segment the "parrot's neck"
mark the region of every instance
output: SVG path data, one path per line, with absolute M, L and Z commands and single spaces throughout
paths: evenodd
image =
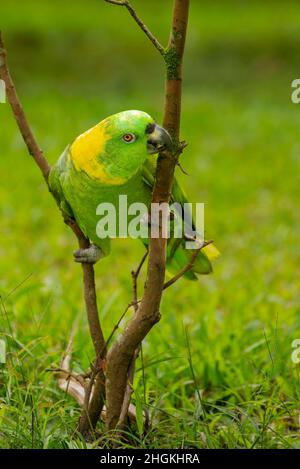
M 127 180 L 120 175 L 116 176 L 111 176 L 107 170 L 104 163 L 99 162 L 99 157 L 104 151 L 106 140 L 105 126 L 98 124 L 97 125 L 77 137 L 70 148 L 70 158 L 74 166 L 77 171 L 83 171 L 92 178 L 104 184 L 113 185 L 118 185 L 123 184 Z
M 130 155 L 124 155 L 120 158 L 121 150 L 108 143 L 109 137 L 106 131 L 106 126 L 100 123 L 77 137 L 70 147 L 69 157 L 76 170 L 85 172 L 91 179 L 95 180 L 104 185 L 122 185 L 131 179 L 138 171 L 147 157 L 146 148 L 144 153 L 140 148 L 135 152 L 131 152 Z

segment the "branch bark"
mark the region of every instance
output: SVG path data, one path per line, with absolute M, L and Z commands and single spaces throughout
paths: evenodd
M 166 257 L 166 238 L 151 238 L 150 243 L 147 276 L 143 297 L 136 312 L 123 333 L 114 343 L 107 356 L 106 390 L 107 408 L 107 419 L 106 423 L 109 430 L 116 428 L 120 416 L 127 383 L 127 377 L 130 365 L 134 357 L 135 350 L 154 325 L 159 321 L 160 317 L 159 309 L 164 285 Z M 163 153 L 159 155 L 157 163 L 155 183 L 152 196 L 152 203 L 158 203 L 169 202 L 177 158 L 174 156 L 178 154 L 179 140 L 181 103 L 182 63 L 188 19 L 189 0 L 174 0 L 172 27 L 168 46 L 163 54 L 166 66 L 165 103 L 163 124 L 174 139 L 174 148 L 172 153 Z
M 7 53 L 4 46 L 1 31 L 0 32 L 0 77 L 4 80 L 6 89 L 6 95 L 11 107 L 14 117 L 29 153 L 39 168 L 49 189 L 48 180 L 49 173 L 51 168 L 46 158 L 38 145 L 27 119 L 14 85 L 9 69 L 7 61 Z M 97 303 L 94 273 L 94 268 L 92 264 L 82 264 L 84 297 L 90 332 L 97 360 L 103 357 L 106 352 L 105 342 L 100 324 Z M 95 426 L 102 409 L 104 402 L 104 396 L 105 390 L 103 373 L 98 373 L 95 385 L 95 391 L 89 405 L 88 415 L 86 411 L 82 414 L 79 425 L 79 427 L 84 434 L 91 428 L 91 424 Z M 77 238 L 80 248 L 85 248 L 90 246 L 89 240 L 84 235 L 77 223 L 71 219 L 66 219 L 65 223 L 70 226 Z

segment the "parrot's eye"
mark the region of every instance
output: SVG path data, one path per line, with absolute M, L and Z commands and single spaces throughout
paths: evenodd
M 131 143 L 135 141 L 136 140 L 136 136 L 134 134 L 128 133 L 124 135 L 123 134 L 122 140 L 126 143 Z

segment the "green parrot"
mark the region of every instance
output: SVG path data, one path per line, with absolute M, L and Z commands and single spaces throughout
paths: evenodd
M 76 220 L 82 231 L 91 242 L 91 246 L 86 249 L 79 249 L 74 252 L 75 261 L 80 262 L 95 263 L 101 258 L 109 254 L 111 241 L 109 237 L 100 237 L 96 230 L 96 226 L 99 219 L 97 208 L 102 202 L 109 202 L 116 208 L 118 217 L 119 194 L 126 195 L 128 206 L 139 201 L 150 207 L 155 175 L 155 166 L 148 155 L 157 153 L 164 148 L 170 148 L 172 144 L 171 138 L 167 131 L 156 123 L 151 116 L 144 112 L 135 110 L 128 110 L 108 117 L 76 138 L 65 150 L 51 170 L 49 177 L 49 187 L 65 217 L 70 217 Z M 174 272 L 184 267 L 188 262 L 193 252 L 185 248 L 185 235 L 180 239 L 172 238 L 168 239 L 167 260 L 167 267 L 170 272 Z M 218 256 L 218 249 L 211 243 L 200 251 L 192 270 L 186 273 L 186 277 L 192 279 L 197 278 L 196 274 L 206 274 L 212 271 L 211 260 Z M 188 202 L 186 197 L 175 178 L 170 201 L 182 205 Z M 147 246 L 149 240 L 142 237 L 142 242 Z M 128 224 L 132 218 L 128 217 Z

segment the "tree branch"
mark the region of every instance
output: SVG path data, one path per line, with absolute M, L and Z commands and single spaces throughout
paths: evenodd
M 49 188 L 48 181 L 49 172 L 51 168 L 46 158 L 38 145 L 30 127 L 18 96 L 12 79 L 10 73 L 7 61 L 7 54 L 3 42 L 0 30 L 0 77 L 4 80 L 6 89 L 6 95 L 12 109 L 13 114 L 29 153 L 33 158 L 40 170 Z M 88 320 L 90 332 L 97 359 L 101 358 L 106 352 L 105 342 L 100 324 L 97 303 L 94 273 L 94 268 L 92 264 L 82 264 L 83 277 L 84 297 Z M 99 375 L 99 382 L 95 384 L 96 391 L 91 400 L 89 411 L 90 414 L 89 419 L 82 417 L 80 426 L 84 432 L 90 428 L 90 423 L 96 424 L 104 403 L 104 388 L 103 376 Z M 86 248 L 90 245 L 89 241 L 84 235 L 77 223 L 71 219 L 65 219 L 65 223 L 70 226 L 77 238 L 80 248 Z
M 160 319 L 159 308 L 164 284 L 166 257 L 166 238 L 150 238 L 147 278 L 143 296 L 137 311 L 124 332 L 114 343 L 107 356 L 106 390 L 107 406 L 107 429 L 117 428 L 127 384 L 127 374 L 136 349 L 151 329 Z M 173 182 L 174 172 L 177 160 L 175 156 L 178 152 L 181 102 L 182 60 L 183 56 L 188 18 L 189 0 L 174 0 L 173 17 L 171 32 L 167 51 L 164 56 L 167 71 L 164 118 L 164 126 L 170 133 L 174 140 L 174 148 L 172 153 L 165 152 L 159 155 L 157 163 L 155 183 L 152 196 L 152 203 L 169 202 Z
M 27 120 L 19 99 L 15 89 L 13 81 L 11 77 L 7 63 L 7 54 L 3 43 L 1 30 L 0 33 L 0 77 L 4 80 L 6 89 L 6 95 L 12 109 L 13 113 L 21 134 L 26 145 L 29 153 L 34 159 L 41 171 L 48 185 L 48 177 L 50 170 L 50 166 L 42 151 L 39 147 L 32 132 Z
M 104 0 L 108 3 L 115 5 L 122 6 L 126 7 L 128 11 L 134 20 L 146 35 L 152 43 L 163 57 L 165 52 L 164 48 L 153 34 L 149 29 L 138 16 L 135 10 L 132 6 L 128 0 Z

